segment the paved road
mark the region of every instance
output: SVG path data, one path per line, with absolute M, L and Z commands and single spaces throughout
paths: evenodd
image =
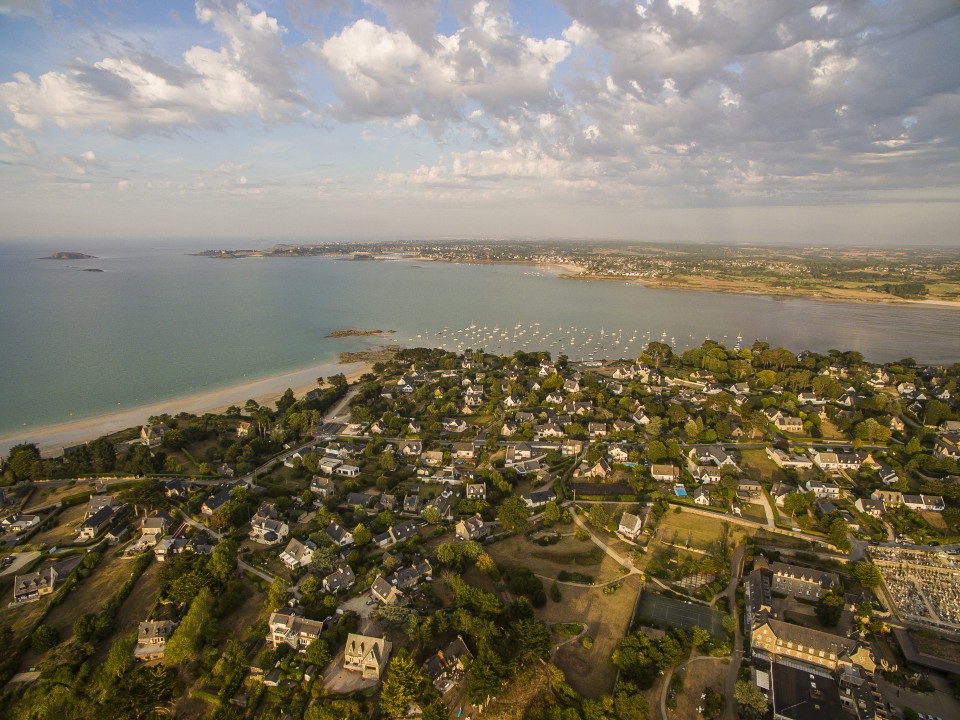
M 592 541 L 603 550 L 609 556 L 621 566 L 630 570 L 629 574 L 634 574 L 639 572 L 633 565 L 631 560 L 623 557 L 614 551 L 594 533 L 580 517 L 575 508 L 571 508 L 571 514 L 576 524 L 588 532 Z
M 736 594 L 739 585 L 745 548 L 742 544 L 736 550 L 731 559 L 731 577 L 727 587 L 728 605 L 730 612 L 737 620 L 734 633 L 734 647 L 725 683 L 724 694 L 726 701 L 722 716 L 723 720 L 736 720 L 734 693 L 739 670 L 743 657 L 743 637 L 737 615 Z

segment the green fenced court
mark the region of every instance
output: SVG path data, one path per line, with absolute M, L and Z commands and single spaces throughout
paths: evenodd
M 722 638 L 726 636 L 722 623 L 725 614 L 704 605 L 670 598 L 651 592 L 644 591 L 639 601 L 636 615 L 638 619 L 646 620 L 664 628 L 689 628 L 698 626 L 706 630 L 716 638 Z

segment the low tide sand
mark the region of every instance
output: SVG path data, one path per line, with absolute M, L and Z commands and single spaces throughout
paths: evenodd
M 307 391 L 316 387 L 316 378 L 343 373 L 351 383 L 371 369 L 369 363 L 361 363 L 317 365 L 291 372 L 254 381 L 140 406 L 116 412 L 43 427 L 29 428 L 0 437 L 0 455 L 17 443 L 28 442 L 37 444 L 44 456 L 55 456 L 62 452 L 63 447 L 83 443 L 114 432 L 143 424 L 149 417 L 166 413 L 173 415 L 183 412 L 196 414 L 221 411 L 232 405 L 242 406 L 250 397 L 262 404 L 271 405 L 289 387 L 299 399 Z

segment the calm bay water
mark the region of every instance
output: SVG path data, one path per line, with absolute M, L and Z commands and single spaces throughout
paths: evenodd
M 733 346 L 739 333 L 747 346 L 757 338 L 795 350 L 853 349 L 878 362 L 910 356 L 924 363 L 960 362 L 960 310 L 844 303 L 652 289 L 621 283 L 560 280 L 550 272 L 522 266 L 458 265 L 401 261 L 351 262 L 331 258 L 216 260 L 185 255 L 203 243 L 184 248 L 0 245 L 0 435 L 226 386 L 333 360 L 338 352 L 382 344 L 383 339 L 331 339 L 324 337 L 336 328 L 396 329 L 391 343 L 481 348 L 500 353 L 544 349 L 577 357 L 636 357 L 647 340 L 666 340 L 679 349 L 700 344 L 706 336 Z M 99 256 L 97 260 L 59 261 L 36 259 L 57 250 L 75 250 Z

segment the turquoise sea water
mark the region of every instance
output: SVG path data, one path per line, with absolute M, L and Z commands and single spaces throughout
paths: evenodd
M 481 348 L 499 353 L 543 349 L 576 357 L 636 356 L 648 340 L 666 340 L 681 350 L 711 337 L 733 347 L 738 333 L 746 346 L 758 338 L 796 350 L 854 349 L 876 362 L 911 356 L 924 363 L 960 362 L 960 312 L 952 309 L 841 303 L 655 289 L 624 283 L 561 280 L 547 270 L 521 266 L 463 265 L 401 261 L 355 262 L 331 258 L 216 260 L 186 255 L 203 247 L 203 243 L 168 247 L 69 245 L 0 244 L 0 434 L 60 422 L 225 386 L 335 360 L 337 353 L 383 343 L 381 339 L 331 339 L 324 337 L 336 328 L 396 329 L 390 343 Z M 37 259 L 54 251 L 77 251 L 98 256 L 97 260 L 59 261 Z

